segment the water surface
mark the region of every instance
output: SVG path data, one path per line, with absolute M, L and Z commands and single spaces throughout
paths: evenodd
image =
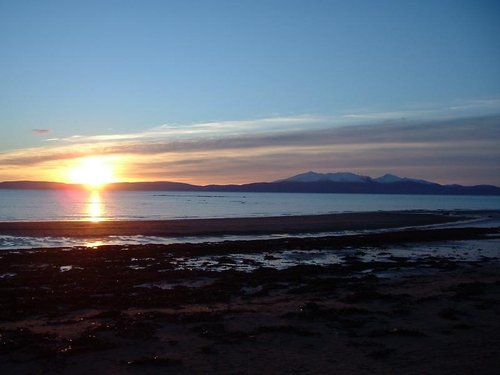
M 32 190 L 0 190 L 0 221 L 105 220 L 145 220 L 201 218 L 246 217 L 320 214 L 346 212 L 354 212 L 408 210 L 471 210 L 500 209 L 500 196 L 457 196 L 411 195 L 343 194 L 271 193 L 230 193 L 168 192 L 142 191 L 138 192 L 120 191 L 96 191 L 92 192 L 78 190 L 68 191 Z
M 322 214 L 346 212 L 386 211 L 397 210 L 500 210 L 500 197 L 408 195 L 339 194 L 265 193 L 210 193 L 188 192 L 109 192 L 30 190 L 0 190 L 0 221 L 105 220 L 144 220 L 272 216 Z M 125 236 L 109 236 L 101 238 L 34 237 L 20 237 L 0 235 L 0 249 L 25 249 L 43 247 L 56 247 L 81 246 L 92 247 L 106 245 L 143 244 L 154 243 L 158 244 L 214 242 L 228 240 L 272 239 L 287 236 L 286 234 L 270 234 L 261 236 L 175 237 Z M 475 218 L 472 222 L 447 224 L 444 226 L 499 226 L 499 215 Z M 356 234 L 343 232 L 315 233 L 314 236 Z M 293 235 L 307 237 L 314 234 L 304 233 Z

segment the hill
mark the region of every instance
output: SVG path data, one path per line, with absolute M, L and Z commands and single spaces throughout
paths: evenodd
M 500 195 L 500 187 L 489 185 L 466 186 L 458 185 L 443 185 L 433 182 L 388 174 L 375 178 L 355 174 L 350 172 L 320 173 L 310 171 L 290 177 L 272 182 L 260 182 L 237 185 L 210 185 L 202 186 L 176 182 L 165 181 L 147 182 L 115 183 L 107 185 L 106 190 L 125 191 L 198 191 L 221 192 L 245 192 L 310 193 L 342 193 L 365 194 L 417 194 L 440 195 Z M 41 181 L 9 181 L 0 183 L 0 189 L 45 190 L 80 189 L 80 185 Z

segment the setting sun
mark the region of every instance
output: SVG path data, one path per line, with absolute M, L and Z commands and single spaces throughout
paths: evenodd
M 71 168 L 69 174 L 69 178 L 72 183 L 81 184 L 95 189 L 99 188 L 108 183 L 114 182 L 115 180 L 113 166 L 108 158 L 100 157 L 89 157 L 80 160 L 77 165 Z

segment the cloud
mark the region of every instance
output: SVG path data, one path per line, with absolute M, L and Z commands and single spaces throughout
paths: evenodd
M 126 159 L 124 179 L 167 179 L 198 183 L 236 183 L 260 180 L 272 180 L 305 170 L 316 169 L 324 171 L 348 170 L 368 174 L 392 172 L 418 178 L 435 179 L 439 182 L 462 183 L 467 182 L 500 184 L 500 116 L 493 116 L 432 120 L 417 120 L 365 122 L 358 118 L 359 123 L 346 125 L 333 118 L 306 115 L 241 121 L 215 122 L 186 125 L 163 125 L 141 133 L 71 137 L 53 141 L 50 146 L 0 153 L 0 177 L 2 168 L 21 167 L 27 171 L 31 168 L 56 168 L 63 162 L 89 155 L 117 155 Z
M 36 128 L 38 129 L 32 129 L 32 133 L 38 134 L 42 135 L 47 134 L 51 131 L 48 129 L 42 129 Z
M 356 145 L 367 145 L 383 147 L 402 145 L 406 147 L 428 147 L 450 145 L 455 148 L 458 144 L 464 145 L 497 143 L 500 135 L 500 117 L 489 117 L 441 121 L 390 123 L 384 123 L 377 125 L 353 125 L 340 127 L 332 126 L 327 128 L 327 123 L 305 130 L 292 127 L 271 131 L 235 134 L 222 133 L 217 136 L 200 137 L 196 134 L 192 136 L 179 139 L 175 137 L 146 137 L 136 139 L 126 138 L 106 139 L 99 142 L 95 139 L 92 143 L 83 140 L 76 148 L 75 144 L 43 148 L 29 149 L 0 155 L 0 162 L 26 164 L 66 158 L 73 158 L 95 154 L 139 154 L 150 155 L 168 153 L 208 152 L 226 150 L 263 149 L 275 149 L 292 147 L 298 150 L 305 147 L 319 148 L 324 146 L 349 147 Z
M 491 109 L 497 111 L 500 107 L 500 99 L 475 99 L 477 100 L 462 101 L 454 104 L 448 108 L 455 111 L 457 110 L 461 110 L 480 109 L 484 110 L 485 109 Z
M 329 117 L 306 115 L 299 115 L 297 116 L 288 116 L 264 118 L 248 120 L 209 122 L 190 124 L 165 124 L 141 132 L 122 134 L 108 134 L 89 136 L 74 135 L 69 137 L 61 138 L 52 138 L 51 141 L 56 141 L 62 143 L 85 143 L 123 141 L 145 141 L 153 139 L 156 140 L 164 139 L 170 141 L 212 137 L 217 138 L 247 134 L 258 134 L 284 131 L 289 132 L 295 130 L 299 130 L 305 127 L 320 127 L 325 125 L 329 121 Z

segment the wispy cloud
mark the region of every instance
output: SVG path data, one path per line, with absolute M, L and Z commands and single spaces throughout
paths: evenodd
M 434 179 L 440 182 L 475 183 L 489 183 L 500 184 L 500 116 L 430 120 L 409 119 L 385 121 L 388 116 L 399 116 L 399 112 L 368 117 L 348 117 L 349 121 L 356 119 L 357 123 L 344 124 L 337 118 L 305 115 L 240 121 L 212 122 L 188 125 L 166 124 L 141 133 L 79 136 L 53 140 L 49 146 L 11 151 L 0 154 L 0 176 L 11 176 L 21 169 L 27 174 L 36 169 L 57 169 L 75 159 L 90 155 L 121 156 L 125 161 L 122 177 L 129 180 L 150 179 L 167 179 L 198 183 L 238 183 L 259 180 L 271 180 L 305 170 L 315 169 L 325 171 L 348 170 L 369 174 L 392 172 L 419 178 Z
M 48 129 L 42 129 L 38 128 L 36 129 L 32 129 L 32 133 L 43 135 L 47 134 L 51 131 Z
M 224 137 L 248 134 L 256 134 L 269 133 L 283 131 L 288 132 L 302 129 L 305 127 L 320 127 L 328 121 L 330 117 L 307 115 L 301 115 L 299 116 L 294 116 L 263 118 L 250 120 L 210 122 L 190 124 L 165 124 L 141 132 L 122 134 L 109 134 L 89 136 L 74 135 L 70 137 L 60 138 L 51 138 L 50 142 L 84 143 L 114 141 L 154 140 L 165 139 L 172 141 L 177 140 L 212 137 Z
M 473 109 L 491 109 L 497 111 L 500 107 L 500 99 L 478 99 L 474 100 L 460 101 L 449 107 L 449 109 L 456 111 L 468 110 Z
M 419 121 L 430 120 L 439 121 L 437 120 L 455 119 L 461 117 L 486 116 L 497 115 L 500 111 L 500 98 L 489 98 L 487 99 L 470 99 L 456 100 L 451 103 L 438 105 L 439 104 L 430 104 L 426 105 L 418 104 L 410 105 L 405 109 L 385 111 L 379 111 L 367 108 L 363 109 L 358 109 L 342 115 L 342 118 L 357 121 L 371 121 L 378 122 L 383 121 L 388 122 L 402 120 Z

